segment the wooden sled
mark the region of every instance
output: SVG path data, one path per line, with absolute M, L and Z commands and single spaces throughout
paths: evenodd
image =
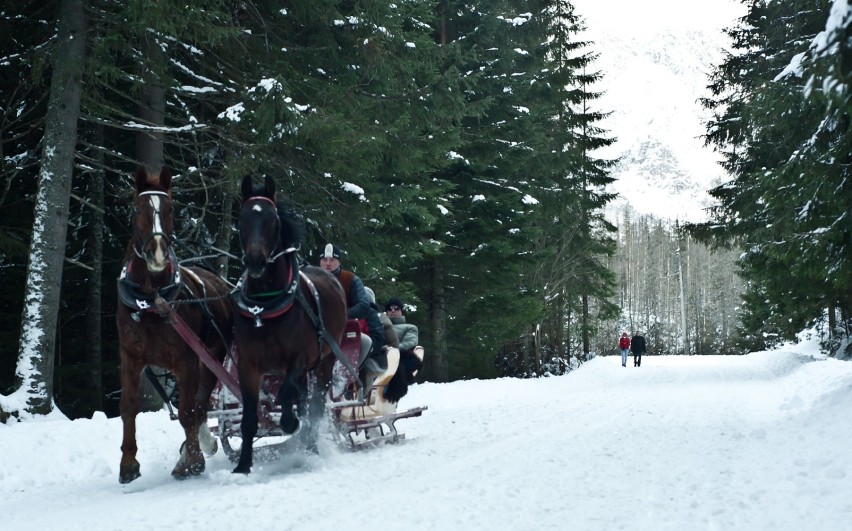
M 400 356 L 399 349 L 389 348 L 387 352 L 388 368 L 371 382 L 366 382 L 366 389 L 362 396 L 356 380 L 350 376 L 345 382 L 345 391 L 337 394 L 331 393 L 330 417 L 336 441 L 347 449 L 356 450 L 369 446 L 375 446 L 381 443 L 395 443 L 404 439 L 405 435 L 397 430 L 394 423 L 399 419 L 420 416 L 428 407 L 424 406 L 397 412 L 398 403 L 386 400 L 384 396 L 385 388 L 399 368 Z M 342 348 L 344 354 L 357 366 L 360 352 Z M 419 346 L 414 351 L 422 362 L 425 350 Z M 357 335 L 361 333 L 347 329 L 344 344 L 350 340 L 349 334 Z M 360 345 L 360 337 L 356 343 L 353 337 L 353 344 Z

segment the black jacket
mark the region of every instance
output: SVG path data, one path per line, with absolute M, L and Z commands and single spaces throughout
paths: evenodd
M 634 335 L 631 340 L 631 351 L 636 354 L 643 354 L 646 350 L 646 346 L 644 337 L 640 335 Z

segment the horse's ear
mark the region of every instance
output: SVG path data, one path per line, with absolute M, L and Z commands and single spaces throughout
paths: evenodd
M 246 175 L 243 179 L 241 184 L 241 188 L 242 202 L 247 200 L 254 195 L 253 188 L 252 179 L 250 175 Z
M 265 194 L 271 199 L 275 200 L 275 184 L 274 180 L 271 176 L 267 175 L 265 177 Z
M 147 171 L 145 167 L 140 165 L 137 168 L 135 175 L 136 196 L 142 192 L 147 188 L 148 182 L 148 176 Z
M 160 173 L 159 177 L 159 181 L 164 190 L 168 192 L 171 187 L 172 175 L 170 170 L 167 166 L 163 166 Z

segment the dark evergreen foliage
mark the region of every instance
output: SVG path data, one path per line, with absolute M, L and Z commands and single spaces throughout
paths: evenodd
M 582 296 L 605 314 L 611 309 L 611 275 L 601 261 L 611 252 L 611 228 L 602 216 L 610 162 L 593 159 L 590 151 L 609 142 L 596 124 L 605 114 L 591 110 L 594 56 L 578 38 L 579 21 L 568 1 L 384 1 L 380 0 L 234 3 L 227 0 L 171 2 L 90 0 L 91 29 L 78 146 L 60 323 L 61 343 L 55 400 L 72 417 L 100 407 L 115 415 L 117 354 L 114 328 L 115 282 L 128 235 L 130 174 L 142 156 L 139 137 L 163 138 L 163 162 L 173 169 L 179 258 L 202 259 L 236 248 L 231 231 L 237 180 L 247 173 L 275 175 L 280 190 L 303 214 L 309 230 L 304 255 L 313 262 L 316 246 L 331 240 L 346 251 L 343 262 L 374 288 L 380 302 L 396 295 L 418 310 L 408 316 L 419 328 L 428 355 L 421 377 L 436 379 L 495 376 L 498 352 L 513 352 L 527 363 L 521 374 L 542 374 L 542 364 L 529 357 L 530 334 L 548 318 L 553 335 L 544 335 L 545 370 L 561 365 L 567 340 L 560 319 L 576 322 Z M 35 149 L 42 136 L 43 89 L 50 79 L 49 58 L 56 6 L 51 2 L 28 2 L 4 7 L 0 19 L 7 29 L 0 54 L 13 59 L 0 67 L 3 101 L 3 208 L 18 215 L 4 218 L 0 239 L 3 283 L 19 285 L 32 221 L 27 200 L 38 165 Z M 86 289 L 92 283 L 90 237 L 94 211 L 103 211 L 103 304 L 102 375 L 105 400 L 85 394 L 91 373 L 86 343 Z M 1 318 L 13 323 L 20 315 L 20 294 L 5 290 Z M 92 179 L 105 179 L 103 206 L 90 202 Z M 14 371 L 14 348 L 0 352 L 0 367 Z M 550 297 L 555 274 L 566 292 L 556 300 Z M 219 271 L 233 279 L 238 275 L 238 261 Z M 151 93 L 162 90 L 165 107 L 161 113 Z M 594 328 L 594 315 L 581 326 Z
M 852 316 L 852 179 L 852 131 L 850 127 L 848 71 L 841 66 L 848 61 L 848 20 L 829 35 L 824 34 L 832 2 L 825 0 L 748 1 L 749 13 L 731 32 L 736 50 L 712 75 L 710 89 L 713 95 L 703 102 L 715 114 L 708 126 L 707 141 L 725 156 L 724 165 L 734 178 L 710 192 L 721 202 L 711 222 L 693 227 L 695 235 L 736 244 L 744 250 L 741 260 L 742 273 L 749 283 L 743 336 L 750 339 L 749 347 L 765 347 L 780 339 L 792 339 L 801 329 L 826 319 L 841 326 L 831 334 L 848 338 Z M 818 43 L 834 40 L 835 46 L 823 47 Z

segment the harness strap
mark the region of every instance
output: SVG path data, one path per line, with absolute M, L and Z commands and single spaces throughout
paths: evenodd
M 298 275 L 307 283 L 318 309 L 318 313 L 315 313 L 305 297 L 301 289 L 296 290 L 296 299 L 305 311 L 313 323 L 318 335 L 320 350 L 321 351 L 323 342 L 328 344 L 337 359 L 350 373 L 358 384 L 359 392 L 363 393 L 364 386 L 357 371 L 348 358 L 344 355 L 335 339 L 329 334 L 324 325 L 322 318 L 322 311 L 319 293 L 311 279 L 301 270 Z
M 195 272 L 190 269 L 180 266 L 180 270 L 195 281 L 195 282 L 201 289 L 201 296 L 196 299 L 208 324 L 210 324 L 217 333 L 223 344 L 227 349 L 228 342 L 225 338 L 224 334 L 217 323 L 215 317 L 209 307 L 208 302 L 209 301 L 206 283 Z M 182 286 L 189 292 L 191 296 L 195 297 L 195 295 L 184 282 Z
M 262 320 L 277 317 L 290 310 L 295 301 L 295 293 L 298 289 L 298 277 L 295 273 L 298 269 L 297 258 L 296 254 L 291 252 L 288 256 L 289 262 L 287 284 L 287 288 L 273 292 L 253 294 L 249 296 L 247 292 L 247 271 L 243 273 L 232 294 L 232 298 L 238 311 L 246 317 L 254 319 L 256 328 L 262 326 Z
M 117 281 L 117 289 L 119 298 L 124 305 L 133 310 L 133 318 L 138 322 L 144 312 L 155 312 L 154 301 L 158 296 L 170 302 L 174 302 L 180 293 L 182 285 L 180 274 L 183 268 L 177 267 L 178 262 L 174 250 L 169 248 L 169 263 L 170 275 L 166 286 L 155 289 L 154 293 L 144 293 L 140 291 L 140 285 L 128 278 L 132 263 L 130 259 L 125 263 Z
M 161 384 L 158 377 L 150 366 L 146 365 L 144 369 L 144 372 L 146 376 L 167 407 L 169 412 L 170 420 L 177 420 L 178 416 L 174 412 L 171 402 L 171 399 Z

